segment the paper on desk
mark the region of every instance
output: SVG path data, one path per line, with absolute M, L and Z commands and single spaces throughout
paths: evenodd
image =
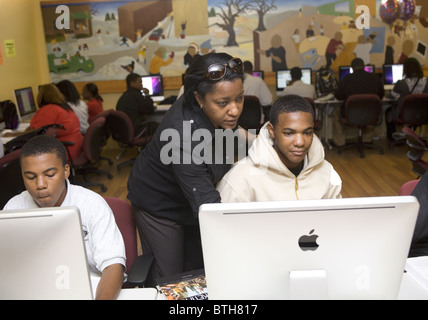
M 422 286 L 427 290 L 428 290 L 428 256 L 420 256 L 422 257 L 408 258 L 406 262 L 405 269 L 407 272 L 409 274 Z

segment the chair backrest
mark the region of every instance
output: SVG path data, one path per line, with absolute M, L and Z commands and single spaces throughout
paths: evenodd
M 21 149 L 19 149 L 6 154 L 4 157 L 0 158 L 0 210 L 2 210 L 5 204 L 14 196 L 26 190 L 22 177 L 21 168 L 19 159 L 21 151 Z
M 243 110 L 238 121 L 238 124 L 245 129 L 256 129 L 260 127 L 261 120 L 262 108 L 259 99 L 255 96 L 245 95 L 244 99 L 244 103 Z
M 411 94 L 406 96 L 403 100 L 401 105 L 400 112 L 398 120 L 399 123 L 406 124 L 413 126 L 420 126 L 428 123 L 428 96 L 427 92 L 422 94 Z
M 345 103 L 345 123 L 351 126 L 362 127 L 381 124 L 382 107 L 380 97 L 374 94 L 357 94 L 349 96 Z
M 118 227 L 122 235 L 124 241 L 127 260 L 126 261 L 126 266 L 128 272 L 137 257 L 138 253 L 137 241 L 136 226 L 135 221 L 133 216 L 132 207 L 127 201 L 118 198 L 110 197 L 104 197 L 104 198 L 112 210 Z
M 411 195 L 411 194 L 416 186 L 418 184 L 419 180 L 412 180 L 403 184 L 400 188 L 398 194 L 401 196 Z
M 91 124 L 88 128 L 84 137 L 83 147 L 83 151 L 86 157 L 90 162 L 95 161 L 99 159 L 102 151 L 102 149 L 105 143 L 105 127 L 106 119 L 102 117 L 99 117 L 91 123 Z
M 134 137 L 134 130 L 133 125 L 128 115 L 121 111 L 115 110 L 111 110 L 109 115 L 107 119 L 108 126 L 112 137 L 115 141 L 126 144 L 130 143 Z
M 108 124 L 108 118 L 112 110 L 110 109 L 106 110 L 105 110 L 97 114 L 92 120 L 92 122 L 93 122 L 99 118 L 103 118 L 106 120 L 105 133 L 105 144 L 107 143 L 108 139 L 110 136 L 110 132 Z

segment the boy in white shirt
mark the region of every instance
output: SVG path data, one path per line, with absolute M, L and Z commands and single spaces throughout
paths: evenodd
M 111 209 L 102 197 L 93 191 L 69 183 L 70 167 L 67 162 L 66 149 L 60 141 L 52 137 L 40 135 L 29 140 L 22 149 L 20 158 L 23 180 L 27 190 L 9 200 L 3 210 L 25 209 L 43 207 L 49 207 L 74 206 L 79 208 L 81 216 L 86 252 L 91 273 L 98 273 L 102 277 L 97 287 L 95 299 L 116 299 L 124 282 L 124 272 L 126 264 L 125 249 L 123 239 L 114 219 Z
M 291 82 L 284 89 L 280 96 L 286 95 L 293 94 L 300 96 L 304 98 L 309 98 L 315 101 L 316 95 L 315 89 L 313 85 L 304 83 L 301 79 L 302 77 L 302 70 L 298 67 L 293 67 L 290 71 L 291 78 Z

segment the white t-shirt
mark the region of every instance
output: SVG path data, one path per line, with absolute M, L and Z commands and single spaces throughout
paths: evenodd
M 74 104 L 69 102 L 68 104 L 73 110 L 77 116 L 80 122 L 80 130 L 82 134 L 85 134 L 89 126 L 88 118 L 89 118 L 88 108 L 87 104 L 83 101 L 79 100 L 78 104 Z
M 91 190 L 78 186 L 70 184 L 67 179 L 67 193 L 61 207 L 73 206 L 78 207 L 80 211 L 87 257 L 89 266 L 91 273 L 100 274 L 108 266 L 114 264 L 122 264 L 126 268 L 126 261 L 125 248 L 122 236 L 117 226 L 112 212 L 109 206 L 101 196 Z M 27 190 L 8 201 L 3 210 L 9 210 L 39 208 L 37 204 L 30 195 Z
M 248 74 L 245 74 L 244 85 L 244 94 L 247 95 L 257 96 L 262 106 L 267 106 L 272 104 L 272 99 L 273 101 L 272 95 L 268 87 L 262 78 L 253 76 Z
M 306 84 L 300 80 L 296 80 L 298 81 L 293 82 L 293 84 L 288 86 L 282 91 L 281 96 L 292 94 L 293 94 L 306 98 L 316 99 L 316 94 L 314 86 L 310 84 Z

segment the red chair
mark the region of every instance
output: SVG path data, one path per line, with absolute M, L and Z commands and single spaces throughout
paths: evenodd
M 112 138 L 120 144 L 121 150 L 120 154 L 116 158 L 117 160 L 123 155 L 127 148 L 131 148 L 138 147 L 140 151 L 152 140 L 153 135 L 157 128 L 158 124 L 153 122 L 148 122 L 144 130 L 135 137 L 134 127 L 128 115 L 121 111 L 115 110 L 111 110 L 111 111 L 107 119 L 108 127 L 109 127 Z M 135 158 L 127 161 L 117 165 L 118 172 L 121 167 L 126 165 L 133 164 Z
M 359 131 L 358 140 L 357 142 L 344 145 L 338 149 L 337 153 L 341 154 L 343 150 L 352 147 L 357 147 L 361 158 L 365 157 L 364 148 L 377 149 L 380 154 L 384 154 L 384 150 L 379 146 L 372 144 L 362 142 L 362 130 L 367 127 L 381 124 L 382 107 L 380 97 L 374 94 L 356 94 L 348 97 L 345 103 L 345 114 L 340 121 L 348 126 L 357 127 Z
M 16 195 L 26 190 L 22 177 L 21 168 L 19 159 L 21 151 L 21 149 L 17 149 L 7 154 L 0 158 L 0 210 L 4 209 L 3 208 L 10 199 Z
M 132 206 L 126 201 L 118 198 L 110 197 L 106 197 L 104 198 L 112 210 L 118 227 L 122 235 L 124 241 L 127 260 L 126 261 L 126 271 L 128 276 L 128 280 L 125 286 L 138 287 L 143 287 L 154 260 L 153 254 L 144 254 L 138 257 L 137 231 L 132 209 Z
M 112 179 L 113 177 L 110 172 L 98 169 L 97 167 L 104 144 L 105 128 L 105 118 L 100 117 L 93 121 L 88 128 L 84 138 L 82 154 L 77 158 L 70 160 L 71 170 L 72 168 L 71 180 L 72 182 L 86 187 L 97 186 L 101 187 L 103 192 L 107 191 L 107 188 L 101 183 L 92 182 L 88 180 L 88 176 L 95 173 L 105 175 L 108 179 Z M 82 176 L 84 181 L 77 181 L 76 176 Z
M 419 180 L 412 180 L 403 184 L 400 188 L 398 194 L 401 196 L 411 195 L 411 194 L 416 186 L 418 184 Z
M 428 149 L 428 142 L 420 137 L 409 127 L 404 127 L 402 130 L 405 134 L 407 141 L 407 145 L 409 146 L 409 150 L 407 153 L 408 158 L 411 162 L 413 167 L 412 170 L 421 178 L 428 169 L 428 162 L 423 159 L 425 153 Z

